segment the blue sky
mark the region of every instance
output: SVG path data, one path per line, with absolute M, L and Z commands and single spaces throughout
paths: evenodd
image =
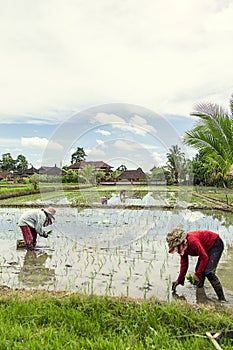
M 126 165 L 128 169 L 134 169 L 140 167 L 148 171 L 154 166 L 161 166 L 165 164 L 166 160 L 166 155 L 172 145 L 178 144 L 189 159 L 193 156 L 193 151 L 184 147 L 181 138 L 183 133 L 194 125 L 195 120 L 189 117 L 170 115 L 164 116 L 140 106 L 119 103 L 117 104 L 106 104 L 88 109 L 74 114 L 62 122 L 56 124 L 24 123 L 15 123 L 1 124 L 0 134 L 1 144 L 0 153 L 10 152 L 14 159 L 19 154 L 24 154 L 30 163 L 37 168 L 41 165 L 52 165 L 56 164 L 57 166 L 70 165 L 71 155 L 77 147 L 83 147 L 87 155 L 87 160 L 102 160 L 115 168 L 122 164 Z
M 215 102 L 227 108 L 232 91 L 233 72 L 232 68 L 233 52 L 231 43 L 233 35 L 233 0 L 148 0 L 144 2 L 137 0 L 101 0 L 97 1 L 69 0 L 42 0 L 34 3 L 30 0 L 6 1 L 0 0 L 0 142 L 0 155 L 9 151 L 13 157 L 23 153 L 34 166 L 69 163 L 71 152 L 78 146 L 83 147 L 88 155 L 87 160 L 102 160 L 114 166 L 122 163 L 121 159 L 131 167 L 142 166 L 146 171 L 155 164 L 159 165 L 164 162 L 166 152 L 175 141 L 180 145 L 183 132 L 193 126 L 194 122 L 190 115 L 195 105 L 200 102 Z M 195 151 L 185 149 L 191 157 Z M 71 120 L 73 124 L 73 129 L 68 128 Z M 66 132 L 62 135 L 62 127 Z

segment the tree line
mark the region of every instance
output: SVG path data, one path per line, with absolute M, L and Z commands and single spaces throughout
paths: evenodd
M 0 171 L 7 171 L 5 172 L 14 171 L 23 171 L 27 169 L 28 169 L 28 162 L 25 156 L 21 154 L 16 157 L 18 158 L 14 159 L 13 158 L 10 153 L 4 153 L 3 155 L 2 153 L 2 158 L 0 161 Z

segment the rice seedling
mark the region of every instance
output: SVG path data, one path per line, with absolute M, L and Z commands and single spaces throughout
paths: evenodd
M 194 279 L 193 275 L 189 274 L 186 276 L 186 279 L 191 283 L 189 284 L 194 285 Z
M 91 282 L 91 293 L 93 296 L 94 292 L 94 280 L 96 276 L 97 272 L 95 270 L 91 272 L 91 278 L 90 276 Z
M 128 298 L 129 294 L 130 280 L 130 277 L 127 277 L 126 282 L 126 295 Z

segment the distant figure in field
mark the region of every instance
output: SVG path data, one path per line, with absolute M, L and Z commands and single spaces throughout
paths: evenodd
M 108 199 L 106 198 L 108 197 L 103 196 L 102 198 L 101 196 L 101 201 L 102 205 L 107 204 Z
M 125 191 L 126 193 L 125 189 L 121 189 L 120 192 L 120 199 L 125 199 Z

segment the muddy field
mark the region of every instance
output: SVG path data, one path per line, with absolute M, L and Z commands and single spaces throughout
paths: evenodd
M 200 302 L 209 303 L 216 302 L 216 297 L 207 280 L 205 290 L 197 290 L 187 280 L 184 287 L 178 286 L 176 295 L 171 293 L 171 282 L 176 279 L 179 269 L 179 256 L 168 254 L 165 238 L 167 231 L 174 227 L 179 226 L 186 230 L 203 229 L 209 229 L 219 232 L 225 243 L 225 250 L 218 268 L 218 275 L 222 282 L 229 304 L 233 305 L 233 283 L 232 279 L 233 257 L 233 227 L 230 223 L 232 214 L 212 211 L 205 212 L 186 209 L 182 210 L 155 210 L 145 209 L 137 210 L 109 208 L 90 208 L 86 209 L 70 208 L 57 208 L 57 213 L 52 235 L 47 239 L 39 237 L 37 251 L 16 250 L 16 240 L 22 238 L 17 223 L 19 217 L 26 208 L 0 208 L 1 231 L 0 238 L 0 285 L 14 289 L 18 288 L 75 291 L 91 294 L 120 296 L 124 295 L 136 298 L 143 298 L 156 297 L 168 301 L 174 298 L 180 298 L 192 303 Z M 191 258 L 190 262 L 189 273 L 194 271 L 196 258 Z

